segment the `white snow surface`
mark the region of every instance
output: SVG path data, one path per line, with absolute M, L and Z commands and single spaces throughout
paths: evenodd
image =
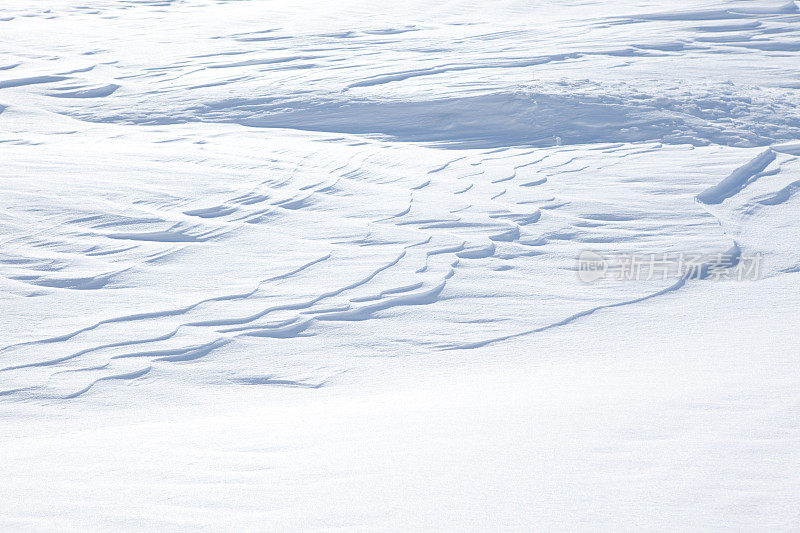
M 800 7 L 792 1 L 534 0 L 424 2 L 213 0 L 5 0 L 0 7 L 0 524 L 3 530 L 688 531 L 800 530 Z M 721 254 L 761 258 L 759 279 L 603 279 L 589 285 L 578 279 L 576 261 L 584 249 L 601 254 Z

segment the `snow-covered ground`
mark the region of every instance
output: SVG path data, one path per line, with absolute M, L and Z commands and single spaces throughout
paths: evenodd
M 800 523 L 800 8 L 792 1 L 571 0 L 426 2 L 203 0 L 5 0 L 0 11 L 0 528 L 10 530 L 635 530 L 798 530 Z M 598 258 L 606 275 L 587 283 L 585 257 Z M 655 271 L 654 258 L 669 259 L 667 271 Z

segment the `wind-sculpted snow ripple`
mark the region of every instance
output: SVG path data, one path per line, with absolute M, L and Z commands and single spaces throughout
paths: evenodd
M 348 355 L 324 356 L 325 368 L 344 369 L 388 342 L 430 349 L 479 346 L 568 323 L 597 310 L 643 301 L 678 288 L 674 281 L 627 284 L 612 281 L 591 288 L 580 285 L 573 268 L 574 258 L 587 245 L 603 251 L 724 249 L 730 246 L 714 219 L 692 199 L 708 182 L 696 161 L 711 167 L 734 164 L 726 149 L 617 144 L 571 147 L 447 151 L 379 142 L 332 143 L 323 134 L 265 138 L 253 131 L 220 128 L 201 145 L 177 130 L 125 133 L 114 145 L 118 155 L 96 170 L 113 181 L 122 172 L 131 178 L 87 202 L 80 178 L 70 187 L 21 207 L 30 187 L 20 180 L 6 185 L 12 211 L 0 265 L 11 299 L 26 299 L 33 314 L 47 308 L 53 319 L 47 328 L 20 327 L 26 317 L 6 317 L 8 331 L 17 332 L 0 346 L 2 391 L 9 398 L 76 398 L 128 383 L 147 382 L 175 372 L 200 373 L 201 378 L 283 370 L 272 384 L 308 377 L 307 356 L 295 352 L 308 343 L 335 354 L 331 345 L 346 344 Z M 35 187 L 47 191 L 50 180 L 61 179 L 58 161 L 70 154 L 71 144 L 49 144 L 48 150 L 56 172 L 43 171 Z M 12 151 L 12 164 L 27 165 L 36 148 L 20 144 Z M 21 220 L 47 221 L 47 235 L 25 233 Z M 272 355 L 255 360 L 240 351 L 255 343 Z M 640 172 L 643 158 L 665 170 L 646 179 Z M 147 157 L 129 150 L 131 140 L 149 139 Z M 157 162 L 162 177 L 175 171 L 173 181 L 155 181 L 148 160 Z M 592 199 L 598 186 L 615 202 Z M 268 142 L 270 158 L 254 156 Z M 88 311 L 84 316 L 68 312 L 77 304 Z M 103 283 L 76 285 L 76 280 L 103 279 Z M 238 147 L 232 152 L 226 140 L 236 138 Z M 464 330 L 464 321 L 483 326 Z
M 255 19 L 247 2 L 98 2 L 90 8 L 67 1 L 49 10 L 28 6 L 0 7 L 0 25 L 10 41 L 25 43 L 0 61 L 0 139 L 4 160 L 0 216 L 0 396 L 4 400 L 81 399 L 162 380 L 196 380 L 202 383 L 315 387 L 369 357 L 453 353 L 530 336 L 620 308 L 693 289 L 689 279 L 602 280 L 587 286 L 575 274 L 579 253 L 764 253 L 768 276 L 797 270 L 796 231 L 785 220 L 800 198 L 795 159 L 800 149 L 786 142 L 800 138 L 796 69 L 798 10 L 794 2 L 752 8 L 735 1 L 686 11 L 654 12 L 626 4 L 526 5 L 502 2 L 490 12 L 472 1 L 449 4 L 442 12 L 421 1 L 401 5 L 395 14 L 376 14 L 373 3 L 356 1 L 310 11 L 301 26 L 267 2 Z

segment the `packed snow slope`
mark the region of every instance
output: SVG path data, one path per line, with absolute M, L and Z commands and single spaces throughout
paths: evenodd
M 189 0 L 56 0 L 42 4 L 10 0 L 0 6 L 0 438 L 0 526 L 11 529 L 270 529 L 423 530 L 548 529 L 798 529 L 800 500 L 800 337 L 800 7 L 793 2 L 770 1 L 469 1 L 400 3 Z M 576 260 L 586 249 L 606 257 L 650 253 L 721 258 L 702 265 L 699 278 L 646 276 L 581 282 Z M 758 279 L 716 280 L 754 256 L 760 258 Z

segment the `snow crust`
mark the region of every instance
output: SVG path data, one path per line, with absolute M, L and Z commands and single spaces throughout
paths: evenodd
M 0 6 L 0 416 L 0 528 L 12 530 L 598 530 L 796 530 L 800 488 L 800 338 L 800 92 L 800 8 L 793 2 L 714 0 L 428 2 L 156 0 L 58 0 L 42 4 L 10 0 Z M 579 280 L 576 260 L 586 249 L 603 256 L 650 254 L 727 256 L 727 262 L 703 263 L 700 277 Z M 760 269 L 757 280 L 716 280 L 713 273 L 757 255 Z

